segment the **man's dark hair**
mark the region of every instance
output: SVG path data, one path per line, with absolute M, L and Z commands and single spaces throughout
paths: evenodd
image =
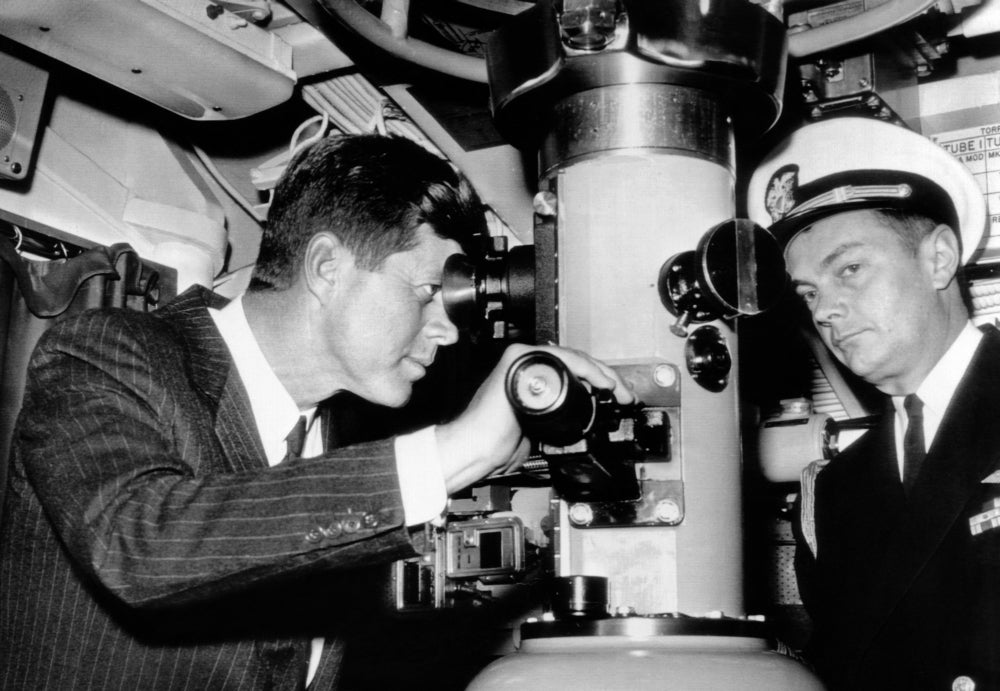
M 331 231 L 352 254 L 359 268 L 376 271 L 391 254 L 413 248 L 416 244 L 415 229 L 428 223 L 439 236 L 457 241 L 468 252 L 473 248 L 476 237 L 485 233 L 485 210 L 468 180 L 444 160 L 407 138 L 376 135 L 343 135 L 323 138 L 294 157 L 275 189 L 249 290 L 284 290 L 293 283 L 307 242 L 318 232 Z

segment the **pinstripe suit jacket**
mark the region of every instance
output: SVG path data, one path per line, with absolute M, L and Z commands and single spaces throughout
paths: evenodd
M 363 444 L 268 469 L 246 393 L 206 307 L 219 297 L 194 289 L 153 314 L 107 310 L 90 312 L 52 327 L 42 339 L 32 359 L 0 531 L 0 689 L 297 689 L 304 683 L 308 638 L 324 634 L 329 640 L 314 687 L 332 686 L 338 670 L 338 602 L 338 579 L 349 578 L 353 568 L 414 555 L 415 551 L 404 522 L 391 440 Z

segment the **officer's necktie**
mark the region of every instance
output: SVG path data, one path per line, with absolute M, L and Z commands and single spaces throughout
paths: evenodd
M 904 491 L 909 495 L 918 475 L 926 454 L 923 425 L 923 403 L 917 395 L 911 394 L 904 397 L 904 407 L 908 420 L 903 442 L 904 455 L 903 476 Z
M 300 457 L 303 449 L 307 431 L 307 421 L 306 416 L 300 416 L 295 425 L 286 437 L 287 448 L 287 452 L 285 460 L 292 460 Z

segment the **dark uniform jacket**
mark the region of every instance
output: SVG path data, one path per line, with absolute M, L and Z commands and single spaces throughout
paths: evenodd
M 990 476 L 1000 469 L 1000 332 L 988 328 L 934 438 L 911 496 L 904 496 L 896 459 L 891 403 L 881 422 L 827 465 L 816 478 L 815 499 L 816 558 L 804 547 L 799 547 L 799 587 L 816 628 L 808 652 L 826 681 L 835 689 L 952 689 L 955 679 L 968 678 L 978 691 L 1000 688 L 1000 527 L 973 534 L 970 520 L 1000 505 L 1000 476 Z
M 358 567 L 415 555 L 409 531 L 405 528 L 392 440 L 362 444 L 269 469 L 243 385 L 206 306 L 222 306 L 219 297 L 195 288 L 153 314 L 100 310 L 59 323 L 44 335 L 32 360 L 0 530 L 0 689 L 296 689 L 304 683 L 310 636 L 325 635 L 328 642 L 314 686 L 327 688 L 337 676 L 339 657 L 336 579 Z

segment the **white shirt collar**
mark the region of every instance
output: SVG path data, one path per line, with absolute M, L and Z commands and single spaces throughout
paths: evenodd
M 924 436 L 927 447 L 929 449 L 962 377 L 965 373 L 983 336 L 982 332 L 969 321 L 945 353 L 939 360 L 915 392 L 923 402 Z M 903 405 L 904 396 L 893 396 L 892 401 L 896 411 L 896 434 L 897 458 L 902 466 L 902 438 L 907 422 L 907 417 Z
M 232 356 L 236 368 L 249 397 L 252 410 L 269 465 L 275 466 L 284 459 L 287 452 L 286 437 L 301 415 L 307 415 L 307 422 L 311 423 L 316 411 L 315 407 L 300 412 L 292 398 L 275 374 L 260 348 L 249 326 L 240 296 L 219 310 L 208 309 Z
M 916 392 L 924 404 L 924 410 L 942 419 L 956 390 L 970 363 L 983 335 L 970 320 L 965 326 L 956 339 L 920 385 Z

